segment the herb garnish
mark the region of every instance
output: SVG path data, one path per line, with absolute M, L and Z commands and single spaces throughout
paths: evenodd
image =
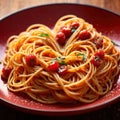
M 71 31 L 73 34 L 76 30 L 76 28 L 72 28 Z
M 87 60 L 87 56 L 86 55 L 82 53 L 79 53 L 75 55 L 78 56 L 83 56 L 83 61 L 85 62 Z
M 114 44 L 112 45 L 119 46 L 120 46 L 120 45 L 114 42 L 115 41 L 110 41 Z
M 50 35 L 46 33 L 42 33 L 38 35 L 41 37 L 48 37 Z
M 58 57 L 52 60 L 53 61 L 59 61 L 57 62 L 61 65 L 67 65 L 67 64 L 64 60 L 66 59 L 63 57 Z

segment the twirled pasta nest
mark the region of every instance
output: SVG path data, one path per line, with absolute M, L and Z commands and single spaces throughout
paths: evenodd
M 2 70 L 2 77 L 7 80 L 7 86 L 10 91 L 15 92 L 22 92 L 27 94 L 33 99 L 42 103 L 49 104 L 60 102 L 65 103 L 78 102 L 82 102 L 87 103 L 92 102 L 109 92 L 112 88 L 119 71 L 119 67 L 120 53 L 115 47 L 114 42 L 109 38 L 97 32 L 93 25 L 89 24 L 83 19 L 73 15 L 67 15 L 60 18 L 56 23 L 53 29 L 51 29 L 44 25 L 40 24 L 36 24 L 32 25 L 25 31 L 17 35 L 12 36 L 8 39 L 5 58 L 3 64 L 4 66 Z

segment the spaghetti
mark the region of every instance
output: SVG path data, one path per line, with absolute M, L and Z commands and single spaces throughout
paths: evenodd
M 53 29 L 51 29 L 44 25 L 40 24 L 36 24 L 32 25 L 25 31 L 17 35 L 12 36 L 8 39 L 5 58 L 3 62 L 3 66 L 2 73 L 3 78 L 7 79 L 7 86 L 10 91 L 15 92 L 21 92 L 25 93 L 33 99 L 42 103 L 49 104 L 57 103 L 59 102 L 64 103 L 79 102 L 88 103 L 92 102 L 96 100 L 110 91 L 115 83 L 115 79 L 119 72 L 119 67 L 120 53 L 115 47 L 111 39 L 97 32 L 95 28 L 91 24 L 87 23 L 84 19 L 77 17 L 73 15 L 67 15 L 60 18 L 56 23 Z

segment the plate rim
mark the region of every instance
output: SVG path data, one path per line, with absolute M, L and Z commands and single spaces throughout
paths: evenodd
M 73 109 L 65 110 L 67 109 L 62 110 L 64 109 L 60 110 L 53 109 L 49 110 L 51 109 L 46 109 L 32 108 L 18 104 L 14 104 L 13 102 L 7 101 L 7 100 L 2 98 L 2 100 L 0 97 L 0 103 L 1 103 L 6 106 L 10 106 L 8 107 L 13 108 L 17 110 L 22 112 L 34 114 L 39 115 L 44 115 L 53 116 L 53 115 L 57 116 L 61 115 L 62 116 L 67 116 L 69 113 L 69 116 L 75 115 L 80 114 L 78 115 L 85 113 L 92 112 L 96 110 L 104 108 L 110 105 L 114 104 L 118 102 L 120 98 L 120 94 L 119 96 L 117 96 L 104 102 L 105 103 L 101 102 L 101 103 L 96 105 L 96 104 L 93 106 L 89 106 L 91 107 L 84 109 L 83 107 L 82 109 L 78 108 L 76 110 L 76 107 L 73 111 Z M 41 102 L 40 104 L 42 104 Z

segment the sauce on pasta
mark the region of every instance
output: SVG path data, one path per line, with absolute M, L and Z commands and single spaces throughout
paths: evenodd
M 5 57 L 3 63 L 3 68 L 1 74 L 2 78 L 7 79 L 7 86 L 10 91 L 15 92 L 22 92 L 26 94 L 36 101 L 47 104 L 60 103 L 66 103 L 79 102 L 88 103 L 92 102 L 96 100 L 107 93 L 112 89 L 115 79 L 119 72 L 119 68 L 120 52 L 116 48 L 111 39 L 105 36 L 100 33 L 90 24 L 83 19 L 73 15 L 67 15 L 60 18 L 56 23 L 53 29 L 51 29 L 44 25 L 40 24 L 35 24 L 30 26 L 23 32 L 18 35 L 14 35 L 9 38 L 7 42 L 6 52 Z

